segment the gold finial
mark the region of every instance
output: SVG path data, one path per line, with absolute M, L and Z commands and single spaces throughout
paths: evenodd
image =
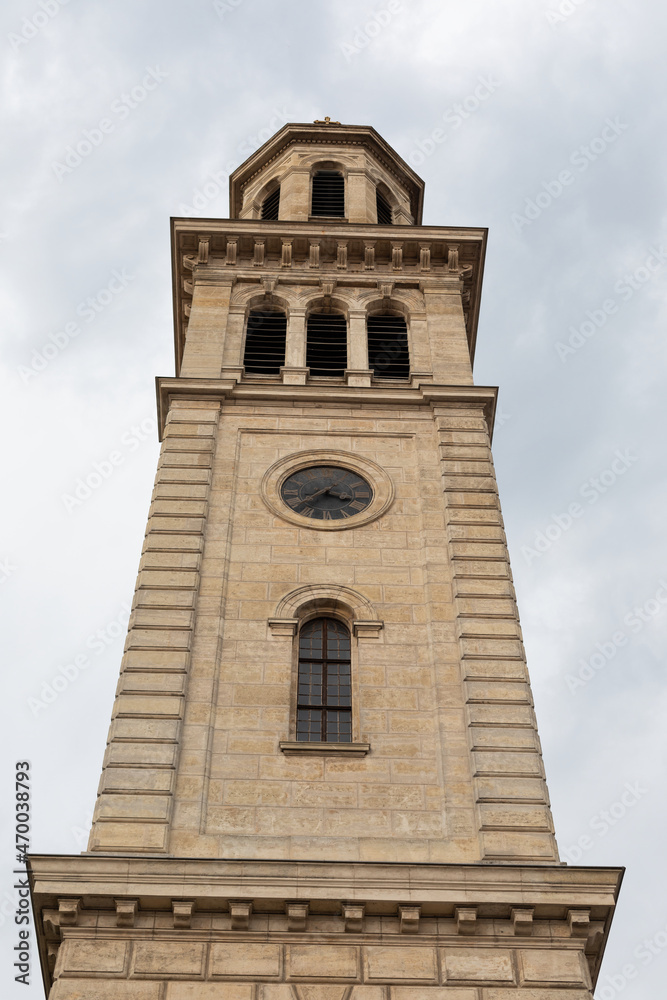
M 329 116 L 325 116 L 324 120 L 315 120 L 313 124 L 336 125 L 342 124 L 338 121 L 332 121 Z

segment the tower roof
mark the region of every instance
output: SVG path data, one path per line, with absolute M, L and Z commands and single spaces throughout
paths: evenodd
M 312 123 L 288 123 L 247 159 L 230 175 L 230 215 L 232 219 L 239 217 L 243 200 L 243 188 L 256 174 L 291 145 L 315 143 L 319 145 L 346 146 L 355 145 L 365 147 L 391 173 L 397 178 L 410 195 L 411 209 L 415 224 L 420 225 L 422 217 L 424 182 L 407 163 L 370 125 L 347 125 L 325 120 Z

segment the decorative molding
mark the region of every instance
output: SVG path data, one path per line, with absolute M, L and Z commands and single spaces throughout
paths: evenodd
M 282 249 L 281 252 L 281 267 L 286 268 L 291 268 L 292 264 L 293 239 L 282 239 L 281 244 Z
M 291 637 L 295 635 L 298 627 L 299 618 L 270 618 L 268 623 L 271 633 L 276 636 L 287 636 Z
M 279 741 L 279 749 L 287 756 L 318 756 L 325 755 L 337 757 L 365 757 L 370 751 L 372 746 L 368 743 L 348 743 L 287 741 Z
M 307 922 L 309 907 L 308 902 L 298 901 L 286 901 L 285 906 L 285 910 L 287 917 L 287 928 L 289 932 L 305 932 L 307 928 Z
M 419 926 L 421 913 L 421 906 L 408 905 L 408 906 L 398 906 L 399 922 L 399 929 L 401 934 L 417 934 L 419 930 Z
M 357 619 L 352 623 L 353 633 L 357 638 L 366 638 L 379 639 L 380 633 L 384 626 L 383 621 L 377 620 L 367 620 Z
M 363 933 L 365 910 L 365 904 L 351 903 L 342 903 L 341 910 L 345 923 L 345 932 L 350 933 Z
M 312 268 L 319 268 L 320 264 L 320 240 L 309 240 L 309 266 Z
M 395 270 L 401 270 L 403 267 L 403 253 L 404 242 L 391 242 L 392 258 L 392 268 Z
M 198 242 L 198 247 L 197 264 L 207 264 L 209 260 L 210 236 L 200 236 Z
M 512 909 L 510 916 L 512 920 L 514 935 L 529 936 L 533 934 L 533 924 L 534 908 L 518 908 Z
M 76 926 L 77 925 L 81 909 L 81 898 L 59 898 L 58 902 L 59 925 L 61 929 L 63 927 Z
M 582 938 L 587 937 L 590 929 L 590 910 L 586 909 L 576 910 L 571 908 L 568 912 L 568 922 L 570 930 L 570 935 L 573 937 Z
M 236 265 L 237 259 L 238 238 L 227 237 L 227 240 L 225 265 Z
M 450 272 L 458 272 L 459 268 L 459 254 L 460 244 L 448 244 L 447 248 L 448 250 L 448 256 L 447 267 Z
M 380 280 L 382 281 L 378 281 L 378 290 L 383 300 L 390 299 L 393 293 L 395 285 L 395 281 L 384 281 Z
M 370 601 L 357 591 L 342 585 L 317 584 L 319 585 L 304 585 L 292 591 L 283 597 L 277 606 L 275 618 L 271 621 L 299 620 L 301 609 L 333 609 L 340 608 L 352 613 L 354 621 L 364 623 L 377 621 L 375 610 Z
M 134 927 L 138 910 L 138 899 L 115 899 L 116 915 L 116 925 L 119 927 Z
M 375 267 L 375 249 L 376 241 L 364 241 L 364 266 L 365 270 L 373 270 Z
M 265 240 L 255 237 L 254 240 L 254 249 L 253 266 L 263 266 L 265 261 Z
M 191 927 L 192 917 L 195 907 L 195 900 L 172 900 L 173 924 L 174 928 L 188 929 Z
M 229 899 L 229 910 L 231 917 L 231 930 L 247 931 L 249 927 L 251 914 L 252 914 L 253 904 L 251 900 L 233 900 Z
M 337 268 L 342 269 L 347 269 L 348 263 L 347 259 L 348 249 L 348 241 L 337 241 Z
M 454 914 L 458 933 L 462 935 L 474 935 L 477 930 L 477 907 L 455 907 Z
M 430 244 L 422 244 L 420 247 L 420 267 L 421 271 L 430 271 L 431 267 L 431 249 Z

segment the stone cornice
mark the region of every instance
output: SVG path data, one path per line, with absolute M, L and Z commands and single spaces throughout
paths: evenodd
M 342 146 L 348 147 L 358 145 L 366 147 L 390 174 L 394 175 L 410 194 L 412 213 L 417 222 L 421 221 L 423 201 L 424 182 L 401 156 L 370 126 L 333 124 L 314 123 L 288 123 L 234 170 L 229 179 L 230 195 L 230 215 L 237 216 L 241 209 L 243 188 L 262 169 L 294 143 Z
M 331 915 L 337 914 L 347 923 L 346 907 L 363 908 L 364 916 L 394 917 L 392 937 L 403 938 L 406 933 L 419 944 L 497 945 L 499 933 L 506 947 L 517 937 L 537 948 L 551 945 L 552 930 L 545 937 L 534 929 L 536 922 L 561 923 L 562 929 L 555 932 L 560 948 L 583 948 L 594 984 L 599 970 L 624 870 L 610 867 L 571 867 L 564 865 L 384 863 L 142 857 L 85 854 L 76 856 L 34 855 L 28 861 L 39 948 L 45 979 L 49 983 L 49 959 L 57 950 L 64 931 L 93 939 L 120 933 L 105 919 L 99 929 L 97 914 L 116 911 L 116 927 L 135 927 L 146 910 L 151 940 L 155 934 L 155 913 L 172 911 L 175 929 L 187 902 L 186 912 L 231 913 L 230 930 L 188 932 L 192 940 L 238 940 L 241 931 L 252 940 L 267 940 L 264 922 L 253 932 L 252 914 L 282 914 L 296 907 L 302 918 L 299 925 L 272 932 L 274 940 L 289 940 L 295 930 L 302 932 L 299 940 L 309 941 L 307 915 L 327 917 L 328 924 L 311 939 L 320 946 L 340 942 L 340 935 L 331 928 Z M 356 929 L 368 943 L 387 944 L 387 936 L 367 935 Z M 406 915 L 412 922 L 404 927 Z
M 171 238 L 176 371 L 180 370 L 193 287 L 193 271 L 197 281 L 274 280 L 296 283 L 335 275 L 337 281 L 364 284 L 389 279 L 400 287 L 406 283 L 425 288 L 438 287 L 439 282 L 458 279 L 463 297 L 470 357 L 474 360 L 487 234 L 484 228 L 417 226 L 384 226 L 362 223 L 283 222 L 279 221 L 171 218 Z M 345 267 L 339 266 L 336 247 L 341 240 L 346 242 Z M 311 264 L 309 245 L 314 242 L 320 244 L 316 267 Z M 284 264 L 280 248 L 289 242 L 289 264 Z M 373 244 L 372 263 L 367 264 L 367 246 Z M 261 256 L 256 258 L 255 247 L 260 242 Z
M 498 392 L 497 387 L 469 386 L 447 386 L 425 382 L 416 387 L 389 387 L 385 386 L 353 387 L 343 384 L 328 386 L 317 383 L 302 385 L 271 383 L 236 382 L 232 379 L 207 379 L 156 377 L 156 387 L 159 434 L 162 438 L 171 400 L 176 398 L 189 400 L 232 399 L 297 405 L 301 402 L 344 403 L 348 405 L 398 406 L 483 406 L 490 433 L 492 433 Z

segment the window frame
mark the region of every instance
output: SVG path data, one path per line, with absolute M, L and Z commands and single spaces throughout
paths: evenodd
M 308 743 L 353 743 L 352 716 L 353 712 L 352 697 L 352 644 L 353 634 L 347 623 L 337 616 L 327 615 L 316 615 L 300 623 L 295 642 L 297 657 L 295 735 L 297 742 Z M 347 665 L 349 669 L 349 698 L 345 704 L 329 704 L 328 678 L 329 666 L 337 663 Z M 302 678 L 302 664 L 321 663 L 321 695 L 319 703 L 313 704 L 301 700 L 300 693 Z M 329 656 L 328 635 L 328 622 L 334 622 L 344 628 L 349 642 L 349 657 L 335 659 Z M 321 711 L 320 740 L 299 739 L 299 715 L 300 711 Z M 302 656 L 301 643 L 304 630 L 316 622 L 321 622 L 322 648 L 322 656 Z M 328 735 L 328 714 L 332 711 L 349 714 L 350 731 L 348 740 L 330 739 Z

